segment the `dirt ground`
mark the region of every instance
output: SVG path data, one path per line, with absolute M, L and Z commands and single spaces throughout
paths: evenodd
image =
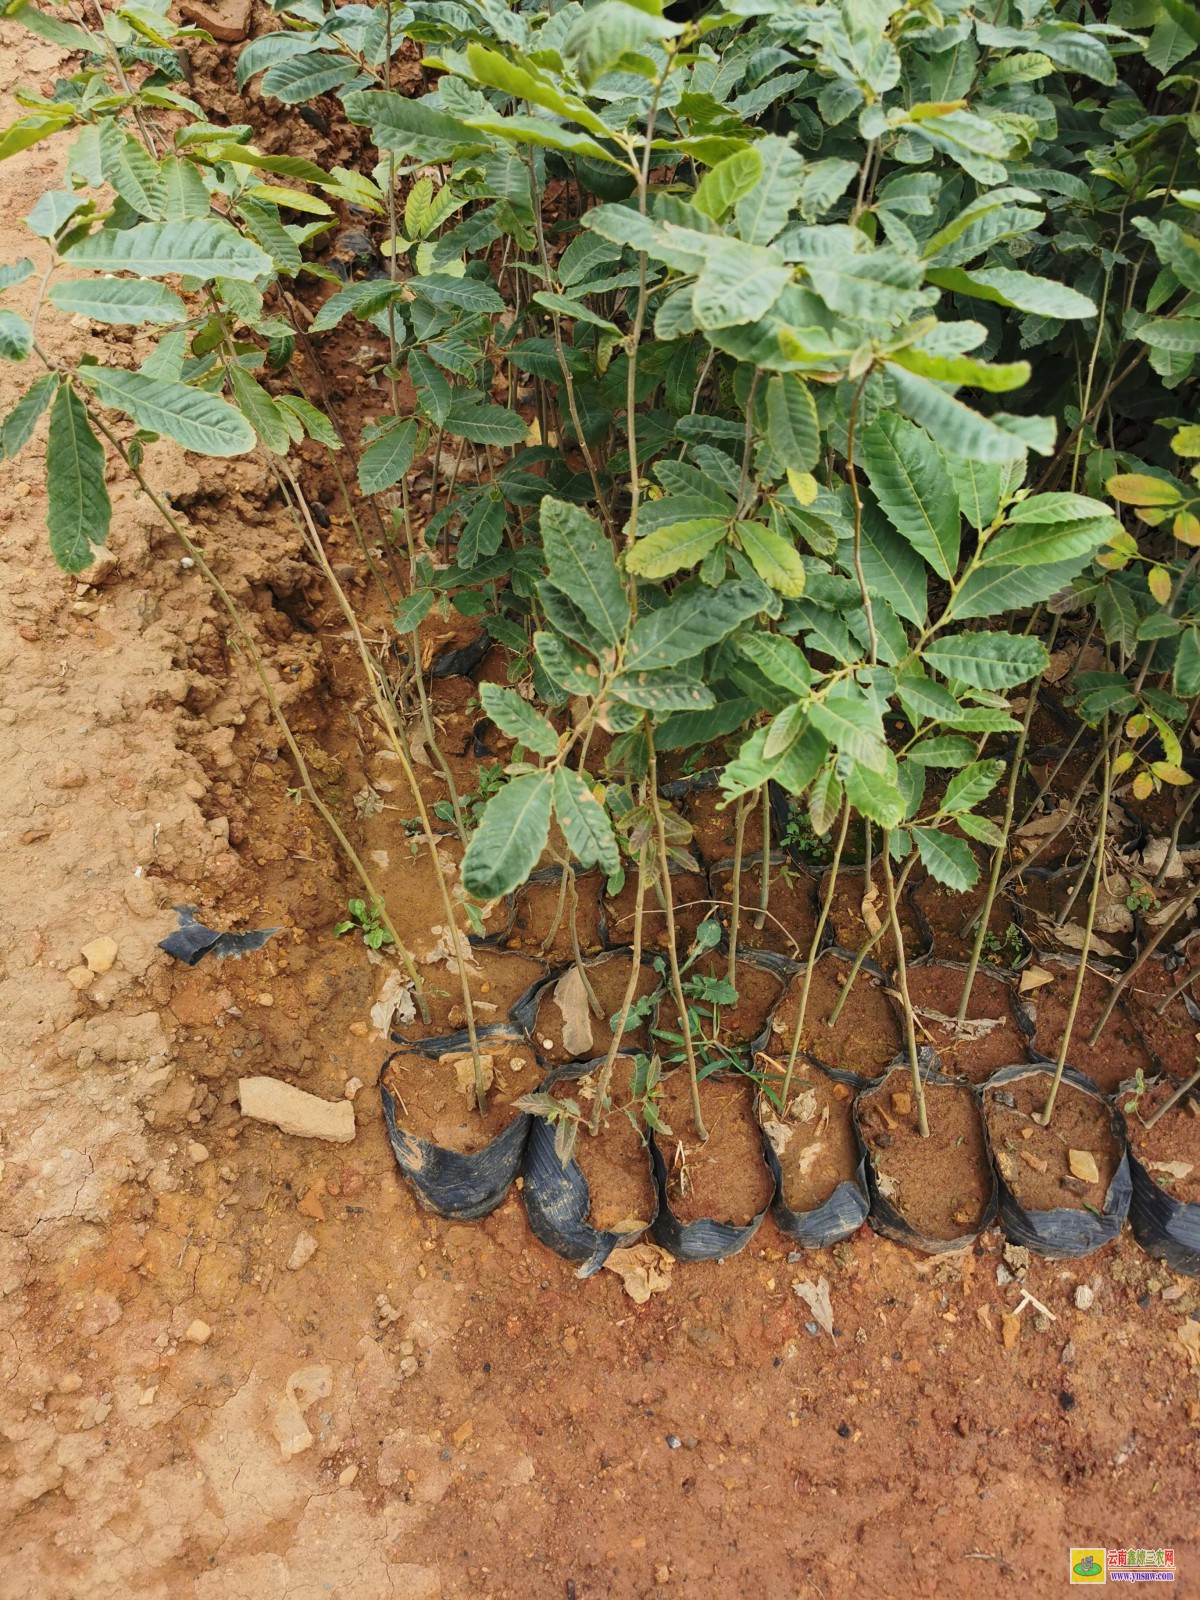
M 1181 1595 L 1200 1594 L 1200 1361 L 1198 1288 L 1151 1263 L 1128 1239 L 1074 1266 L 1004 1257 L 997 1232 L 960 1260 L 923 1260 L 864 1231 L 838 1250 L 793 1259 L 769 1219 L 747 1251 L 722 1265 L 676 1266 L 666 1287 L 639 1306 L 608 1271 L 585 1283 L 531 1238 L 517 1192 L 482 1224 L 450 1225 L 419 1211 L 393 1166 L 373 1086 L 385 1049 L 368 1016 L 387 970 L 332 931 L 349 889 L 318 821 L 287 795 L 294 779 L 256 683 L 199 578 L 128 483 L 114 481 L 113 561 L 85 585 L 57 574 L 45 546 L 42 425 L 25 455 L 0 467 L 0 1154 L 0 1594 L 26 1600 L 617 1600 L 661 1594 L 695 1600 L 1058 1594 L 1072 1545 L 1174 1545 Z M 350 650 L 254 460 L 198 468 L 172 446 L 156 445 L 148 467 L 251 616 L 295 724 L 419 954 L 436 944 L 429 885 L 397 823 L 412 810 L 372 734 Z M 334 1100 L 358 1077 L 355 1142 L 341 1147 L 289 1138 L 238 1116 L 237 1077 L 266 1071 Z M 282 927 L 261 954 L 189 969 L 155 949 L 185 902 L 219 928 Z M 16 221 L 62 173 L 59 144 L 5 162 L 0 261 L 41 251 Z M 39 87 L 54 74 L 56 50 L 0 25 L 0 88 L 7 122 L 18 82 Z M 822 1333 L 793 1285 L 827 1278 L 836 1333 Z M 112 969 L 87 979 L 80 947 L 103 935 L 117 942 Z M 289 1387 L 302 1403 L 311 1445 L 287 1458 Z M 451 976 L 431 963 L 438 1020 L 452 1024 Z M 385 809 L 358 821 L 352 799 L 369 781 Z M 19 372 L 0 370 L 0 412 L 13 404 Z M 46 326 L 66 340 L 90 337 L 47 314 Z M 1040 1301 L 1007 1325 L 1026 1288 Z

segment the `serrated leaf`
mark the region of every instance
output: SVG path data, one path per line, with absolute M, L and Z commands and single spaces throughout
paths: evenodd
M 251 241 L 245 239 L 228 223 L 208 218 L 179 223 L 145 222 L 124 230 L 100 229 L 64 251 L 63 258 L 69 265 L 103 271 L 127 271 L 142 277 L 184 276 L 205 280 L 221 276 L 246 283 L 271 272 L 271 259 Z
M 785 227 L 790 213 L 798 205 L 807 164 L 786 139 L 769 134 L 754 146 L 762 165 L 762 176 L 753 189 L 737 202 L 736 213 L 738 233 L 748 243 L 762 245 L 771 243 Z
M 877 773 L 886 773 L 895 762 L 884 741 L 881 715 L 854 684 L 837 683 L 824 697 L 811 703 L 809 713 L 812 724 L 834 747 L 867 769 Z
M 791 641 L 776 634 L 749 632 L 738 641 L 740 650 L 771 681 L 800 698 L 806 698 L 812 687 L 812 673 L 804 653 Z
M 769 247 L 729 243 L 725 248 L 711 248 L 702 266 L 693 292 L 692 307 L 697 323 L 704 330 L 720 329 L 755 322 L 770 309 L 791 279 L 792 269 Z
M 558 751 L 558 736 L 551 724 L 517 693 L 490 682 L 480 684 L 480 700 L 485 713 L 502 733 L 513 738 L 530 751 L 545 758 L 553 757 Z
M 292 434 L 286 417 L 269 394 L 239 365 L 231 365 L 230 380 L 234 400 L 239 410 L 267 449 L 278 455 L 287 454 Z M 301 437 L 297 429 L 296 438 Z
M 928 611 L 928 579 L 925 564 L 913 546 L 895 531 L 876 507 L 864 503 L 861 529 L 860 558 L 869 593 L 874 597 L 885 598 L 897 615 L 920 625 L 925 623 Z M 848 572 L 853 572 L 852 541 L 844 541 L 839 549 L 839 562 Z
M 1044 601 L 1066 587 L 1082 570 L 1089 560 L 1086 554 L 1065 561 L 1039 566 L 982 566 L 967 575 L 948 607 L 946 616 L 961 620 L 1000 615 Z
M 487 804 L 464 855 L 461 870 L 462 884 L 469 894 L 482 901 L 497 900 L 519 888 L 537 864 L 548 840 L 551 814 L 552 775 L 548 772 L 513 777 Z
M 1174 669 L 1174 689 L 1179 696 L 1190 698 L 1200 692 L 1200 630 L 1194 624 L 1180 636 Z M 7 444 L 7 425 L 5 440 Z
M 973 809 L 992 792 L 1005 770 L 1005 763 L 999 760 L 973 761 L 953 776 L 947 786 L 941 805 L 942 810 L 949 813 Z
M 861 441 L 862 462 L 877 500 L 892 524 L 943 578 L 952 578 L 957 568 L 961 535 L 959 505 L 955 489 L 942 454 L 924 430 L 894 414 L 885 412 L 863 433 Z
M 912 830 L 922 862 L 931 877 L 936 881 L 962 893 L 973 887 L 979 877 L 979 866 L 969 845 L 965 841 L 930 827 L 916 826 Z
M 1058 281 L 1009 268 L 995 267 L 966 270 L 959 268 L 934 268 L 926 270 L 929 281 L 951 292 L 1033 314 L 1058 319 L 1090 318 L 1097 315 L 1098 308 L 1090 297 Z
M 982 558 L 984 565 L 990 567 L 1005 564 L 1024 567 L 1043 566 L 1091 556 L 1093 552 L 1120 533 L 1120 524 L 1100 502 L 1086 502 L 1095 507 L 1095 514 L 1057 521 L 1018 517 L 1024 506 L 1019 505 L 1010 512 L 1008 524 L 989 539 Z M 1082 496 L 1072 496 L 1073 500 L 1084 500 Z
M 449 415 L 452 399 L 451 385 L 442 369 L 421 350 L 411 350 L 408 356 L 408 371 L 416 392 L 420 406 L 423 412 L 435 426 L 443 426 Z
M 0 359 L 12 361 L 22 361 L 29 355 L 32 348 L 32 329 L 25 319 L 9 309 L 0 308 Z
M 802 734 L 807 724 L 806 708 L 799 702 L 786 707 L 773 718 L 767 728 L 767 735 L 762 748 L 765 760 L 772 760 L 789 750 Z
M 185 448 L 207 456 L 226 457 L 241 455 L 254 448 L 255 436 L 252 427 L 236 408 L 219 397 L 187 385 L 124 370 L 96 366 L 81 368 L 79 376 L 96 394 L 101 403 L 127 413 L 141 428 L 173 438 Z
M 1043 643 L 1035 638 L 1002 632 L 970 632 L 937 639 L 926 646 L 922 656 L 926 664 L 947 678 L 980 689 L 995 691 L 1012 688 L 1044 671 L 1049 659 Z
M 164 286 L 153 281 L 98 277 L 58 281 L 51 284 L 47 297 L 56 308 L 68 314 L 80 314 L 99 322 L 110 324 L 169 324 L 186 320 L 187 312 L 182 299 Z
M 676 593 L 668 603 L 640 616 L 631 631 L 625 661 L 628 669 L 638 671 L 654 670 L 677 665 L 698 655 L 723 639 L 739 625 L 762 610 L 764 597 L 758 585 L 735 581 L 713 591 L 706 588 L 690 588 Z
M 317 51 L 313 51 L 278 61 L 267 70 L 260 87 L 262 92 L 279 100 L 286 105 L 299 104 L 346 85 L 356 76 L 356 65 L 341 57 Z
M 733 525 L 744 551 L 761 580 L 786 598 L 797 599 L 804 594 L 806 574 L 802 559 L 793 545 L 780 534 L 760 524 L 740 521 Z
M 780 463 L 789 472 L 809 472 L 818 461 L 820 452 L 820 427 L 815 403 L 808 385 L 796 375 L 788 373 L 770 377 L 767 387 L 768 440 Z
M 823 837 L 829 833 L 841 810 L 844 791 L 833 764 L 821 770 L 813 781 L 809 794 L 809 817 L 812 828 L 818 836 Z
M 365 494 L 378 493 L 395 486 L 407 472 L 413 461 L 418 431 L 416 422 L 410 418 L 404 420 L 368 445 L 359 458 L 358 477 L 359 486 Z
M 518 414 L 504 407 L 492 403 L 473 404 L 462 395 L 455 397 L 447 412 L 444 425 L 447 432 L 477 444 L 507 446 L 523 443 L 527 436 L 527 426 Z
M 5 418 L 0 433 L 0 456 L 9 459 L 13 458 L 29 440 L 38 421 L 53 397 L 60 381 L 57 373 L 49 373 L 36 380 L 17 402 Z
M 976 747 L 968 738 L 953 735 L 931 737 L 921 741 L 906 752 L 906 760 L 928 768 L 955 768 L 964 767 L 975 759 Z
M 894 758 L 888 751 L 889 761 L 884 771 L 876 771 L 861 765 L 854 765 L 844 774 L 845 797 L 857 812 L 884 828 L 894 828 L 904 821 L 907 809 L 904 797 L 900 789 Z
M 686 568 L 694 566 L 719 544 L 725 536 L 728 525 L 726 518 L 698 517 L 660 527 L 640 538 L 625 557 L 626 570 L 638 576 L 650 580 L 660 580 Z
M 1114 475 L 1107 480 L 1105 486 L 1108 493 L 1120 503 L 1140 507 L 1169 507 L 1180 503 L 1182 497 L 1178 486 L 1172 482 L 1146 474 L 1129 473 Z
M 157 164 L 142 144 L 130 135 L 112 118 L 104 118 L 100 124 L 100 152 L 104 178 L 121 197 L 138 215 L 150 219 L 162 219 L 164 194 Z
M 620 855 L 611 820 L 605 808 L 596 797 L 581 774 L 574 770 L 559 766 L 553 775 L 553 803 L 555 815 L 572 855 L 583 869 L 597 866 L 609 877 L 620 868 Z
M 722 222 L 739 200 L 754 189 L 763 176 L 763 159 L 758 149 L 753 145 L 732 154 L 716 164 L 701 180 L 692 199 L 692 206 L 716 222 Z
M 94 548 L 106 543 L 111 519 L 111 505 L 104 479 L 105 456 L 103 447 L 92 430 L 83 404 L 68 383 L 59 386 L 51 414 L 46 453 L 47 523 L 51 551 L 58 566 L 69 573 L 85 570 L 94 559 Z
M 309 436 L 331 450 L 339 450 L 342 446 L 342 441 L 335 427 L 326 415 L 302 397 L 290 395 L 280 395 L 276 401 L 277 405 L 292 413 L 300 422 Z
M 611 687 L 613 696 L 631 706 L 657 712 L 701 710 L 715 705 L 715 696 L 703 683 L 681 671 L 667 669 L 653 672 L 627 671 L 613 679 Z
M 540 506 L 540 523 L 548 573 L 553 584 L 581 609 L 606 643 L 614 646 L 622 640 L 629 622 L 629 603 L 609 542 L 599 524 L 579 507 L 546 495 Z
M 892 363 L 888 363 L 888 372 L 894 386 L 900 410 L 924 429 L 944 451 L 986 463 L 1002 463 L 1019 459 L 1027 447 L 1021 440 L 965 405 L 929 380 Z

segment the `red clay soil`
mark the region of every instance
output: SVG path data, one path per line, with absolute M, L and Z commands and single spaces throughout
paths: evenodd
M 842 867 L 839 871 L 829 916 L 829 924 L 834 942 L 853 953 L 861 949 L 874 931 L 874 923 L 869 925 L 863 914 L 864 878 L 862 870 Z M 895 947 L 887 905 L 884 873 L 877 860 L 872 869 L 871 883 L 878 893 L 872 908 L 883 929 L 871 952 L 871 958 L 887 970 L 894 963 Z M 897 909 L 902 931 L 906 958 L 913 959 L 926 953 L 926 943 L 909 899 L 907 891 L 899 897 Z M 818 904 L 826 891 L 827 877 L 822 880 L 818 894 Z
M 860 1096 L 859 1104 L 860 1127 L 884 1192 L 909 1225 L 927 1239 L 946 1240 L 969 1237 L 978 1229 L 991 1190 L 991 1176 L 978 1109 L 969 1088 L 932 1083 L 924 1085 L 930 1135 L 922 1138 L 917 1129 L 912 1081 L 906 1069 L 898 1067 L 876 1088 Z
M 1139 1032 L 1119 1004 L 1114 1009 L 1096 1046 L 1089 1044 L 1091 1032 L 1111 994 L 1112 984 L 1108 976 L 1090 967 L 1085 977 L 1066 1062 L 1088 1076 L 1105 1092 L 1112 1092 L 1123 1081 L 1134 1076 L 1139 1068 L 1148 1076 L 1153 1070 L 1152 1059 Z M 1025 1003 L 1035 1019 L 1034 1047 L 1041 1055 L 1056 1062 L 1059 1053 L 1078 972 L 1077 965 L 1046 958 L 1038 962 L 1041 969 L 1053 975 L 1053 981 L 1023 995 Z
M 1181 1080 L 1190 1077 L 1200 1063 L 1200 1023 L 1187 1012 L 1182 993 L 1169 1000 L 1163 1013 L 1159 1014 L 1158 1007 L 1186 975 L 1191 963 L 1169 973 L 1163 963 L 1151 959 L 1133 978 L 1122 993 L 1122 999 L 1137 1028 L 1165 1071 Z M 1195 1002 L 1196 983 L 1186 991 Z
M 998 1167 L 1017 1199 L 1029 1209 L 1101 1210 L 1110 1184 L 1120 1162 L 1122 1150 L 1111 1129 L 1111 1111 L 1102 1100 L 1061 1082 L 1048 1129 L 1033 1119 L 1042 1113 L 1052 1084 L 1052 1074 L 1036 1072 L 1030 1076 L 984 1091 L 984 1111 Z M 1094 1158 L 1096 1176 L 1074 1171 L 1070 1152 Z
M 741 874 L 739 930 L 739 948 L 771 950 L 792 960 L 807 960 L 817 920 L 816 887 L 814 880 L 783 860 L 769 868 L 767 912 L 761 929 L 756 926 L 760 911 L 762 874 L 760 863 L 747 863 Z M 732 919 L 733 875 L 731 866 L 725 866 L 711 873 L 713 899 L 718 903 L 721 920 L 728 932 Z
M 586 974 L 601 1008 L 599 1017 L 589 1010 L 590 1042 L 577 1058 L 585 1059 L 606 1054 L 612 1042 L 611 1019 L 620 1014 L 632 964 L 628 954 L 617 952 L 600 956 L 585 964 Z M 555 996 L 556 984 L 551 982 L 541 992 L 533 1034 L 535 1049 L 547 1065 L 556 1065 L 575 1058 L 564 1046 L 565 1013 Z M 648 962 L 640 965 L 635 990 L 635 1000 L 653 993 L 660 983 L 659 975 Z M 626 1029 L 623 1038 L 624 1047 L 631 1050 L 646 1050 L 649 1045 L 649 1027 L 644 1021 Z
M 860 1159 L 851 1113 L 853 1090 L 831 1078 L 818 1067 L 800 1061 L 791 1081 L 786 1114 L 762 1100 L 759 1112 L 781 1166 L 783 1203 L 794 1212 L 805 1213 L 827 1202 L 841 1182 L 853 1180 Z M 782 1069 L 786 1063 L 775 1063 L 776 1068 L 765 1081 L 778 1097 L 782 1089 Z M 767 1059 L 760 1056 L 756 1064 L 762 1071 Z
M 930 1044 L 938 1053 L 943 1072 L 979 1083 L 997 1069 L 1025 1061 L 1028 1043 L 1015 1018 L 1012 1003 L 1012 985 L 1006 978 L 982 968 L 976 973 L 965 1023 L 960 1026 L 956 1021 L 966 975 L 964 968 L 933 963 L 910 968 L 907 973 L 909 996 L 918 1020 L 918 1041 Z
M 1130 1148 L 1147 1169 L 1153 1181 L 1175 1200 L 1192 1204 L 1200 1203 L 1200 1099 L 1191 1091 L 1149 1128 L 1144 1125 L 1175 1091 L 1178 1086 L 1170 1080 L 1150 1088 L 1141 1098 L 1122 1093 L 1117 1098 L 1123 1109 L 1133 1100 L 1133 1106 L 1125 1111 Z
M 864 969 L 860 970 L 835 1024 L 830 1027 L 829 1018 L 842 993 L 852 964 L 830 951 L 819 958 L 813 969 L 800 1048 L 819 1061 L 871 1078 L 881 1075 L 903 1045 L 900 1024 L 880 981 Z M 791 1051 L 804 983 L 804 974 L 793 976 L 772 1020 L 772 1054 Z
M 974 889 L 963 893 L 951 891 L 931 878 L 915 888 L 912 899 L 926 921 L 932 940 L 932 954 L 937 960 L 965 961 L 970 959 L 977 933 L 976 914 L 980 912 L 988 891 L 986 858 L 980 881 Z M 1022 942 L 1013 907 L 1005 895 L 997 895 L 988 921 L 988 933 L 980 958 L 983 963 L 1007 969 L 1013 967 L 1027 948 Z
M 706 875 L 701 872 L 672 872 L 671 882 L 678 946 L 682 954 L 687 950 L 698 926 L 712 912 Z M 604 900 L 608 945 L 614 946 L 632 943 L 636 897 L 636 876 L 632 871 L 620 893 Z M 667 920 L 662 900 L 656 887 L 647 887 L 643 911 L 643 948 L 648 951 L 667 948 Z
M 243 652 L 229 648 L 230 626 L 127 479 L 113 473 L 112 566 L 76 581 L 54 572 L 45 549 L 44 423 L 20 458 L 0 464 L 0 724 L 4 729 L 0 1004 L 6 1029 L 0 1267 L 0 1553 L 5 1594 L 38 1600 L 641 1600 L 825 1600 L 1065 1593 L 1070 1545 L 1173 1545 L 1185 1594 L 1200 1572 L 1200 1406 L 1194 1336 L 1200 1288 L 1147 1259 L 1127 1237 L 1083 1263 L 1030 1262 L 1023 1285 L 997 1282 L 1002 1240 L 992 1231 L 965 1257 L 932 1262 L 864 1232 L 845 1245 L 789 1263 L 790 1244 L 767 1219 L 749 1249 L 721 1266 L 664 1266 L 664 1286 L 639 1305 L 608 1270 L 587 1281 L 533 1240 L 516 1190 L 483 1222 L 456 1225 L 422 1211 L 396 1169 L 371 1087 L 388 1047 L 369 1016 L 397 963 L 331 931 L 357 893 L 316 817 L 288 796 L 297 781 Z M 241 605 L 324 793 L 378 877 L 428 983 L 433 1030 L 448 1028 L 455 986 L 431 929 L 444 920 L 434 883 L 402 825 L 415 811 L 391 754 L 362 711 L 365 688 L 325 592 L 256 458 L 204 465 L 164 442 L 146 446 L 146 464 Z M 223 120 L 253 122 L 259 148 L 342 165 L 360 159 L 342 125 L 322 134 L 230 77 L 231 50 L 189 43 L 194 93 Z M 331 1100 L 355 1092 L 355 1142 L 344 1147 L 289 1136 L 239 1116 L 237 1078 L 261 1071 Z M 65 179 L 66 135 L 5 161 L 0 261 L 32 255 L 38 272 L 5 301 L 28 315 L 46 252 L 16 220 Z M 219 928 L 282 927 L 263 952 L 188 969 L 158 950 L 182 903 Z M 358 322 L 332 336 L 331 392 L 355 426 L 384 403 L 362 374 L 379 352 Z M 14 84 L 51 93 L 59 48 L 0 23 L 3 124 L 21 115 Z M 136 366 L 150 346 L 140 331 L 96 339 L 47 306 L 38 328 L 72 359 L 87 350 Z M 290 1378 L 316 1366 L 327 1393 L 304 1412 L 312 1444 L 284 1460 L 275 1426 Z M 332 471 L 313 449 L 310 470 L 331 513 L 331 558 L 366 576 Z M 795 1281 L 826 1277 L 839 1338 L 808 1335 Z M 469 739 L 471 684 L 437 683 L 437 712 Z M 107 934 L 118 944 L 114 966 L 82 988 L 80 943 Z M 1011 1349 L 1000 1331 L 1025 1286 L 1056 1315 L 1052 1324 L 1023 1313 Z M 12 408 L 25 368 L 2 364 L 0 414 Z M 353 800 L 370 782 L 385 809 L 360 815 Z M 445 797 L 434 769 L 418 768 L 428 799 Z M 427 492 L 428 463 L 416 463 L 414 504 Z M 1090 1311 L 1074 1305 L 1081 1282 L 1095 1288 Z M 400 87 L 421 84 L 413 59 Z
M 571 1099 L 580 1108 L 585 1124 L 578 1132 L 573 1155 L 588 1184 L 590 1199 L 588 1221 L 594 1228 L 630 1232 L 635 1221 L 648 1226 L 654 1210 L 655 1195 L 648 1150 L 643 1133 L 622 1107 L 629 1101 L 632 1064 L 628 1057 L 617 1057 L 610 1091 L 613 1103 L 594 1137 L 586 1127 L 593 1105 L 594 1077 L 557 1084 L 550 1092 L 560 1099 Z
M 743 1227 L 770 1202 L 774 1186 L 762 1152 L 762 1137 L 754 1112 L 755 1086 L 747 1076 L 734 1073 L 710 1076 L 700 1083 L 700 1108 L 709 1137 L 703 1144 L 697 1137 L 692 1113 L 690 1081 L 686 1070 L 680 1068 L 664 1080 L 658 1107 L 660 1119 L 670 1127 L 671 1135 L 656 1135 L 668 1172 L 667 1198 L 676 1217 L 685 1223 L 705 1218 Z
M 693 829 L 693 849 L 710 868 L 719 862 L 732 860 L 736 847 L 736 804 L 725 805 L 719 788 L 688 795 L 682 803 L 683 814 Z M 762 806 L 752 806 L 747 813 L 743 838 L 743 851 L 746 856 L 761 852 L 763 839 Z
M 559 917 L 560 881 L 530 883 L 516 893 L 513 921 L 505 941 L 507 946 L 547 960 L 555 966 L 573 959 L 572 920 L 580 953 L 586 956 L 597 953 L 603 944 L 600 935 L 600 901 L 603 885 L 603 876 L 595 871 L 576 875 L 574 880 L 575 912 L 573 919 L 570 885 Z
M 474 1074 L 469 1054 L 438 1059 L 407 1052 L 394 1057 L 383 1079 L 396 1101 L 396 1122 L 402 1130 L 443 1148 L 464 1153 L 479 1151 L 502 1133 L 518 1114 L 512 1102 L 535 1089 L 543 1074 L 531 1049 L 482 1041 L 480 1062 L 484 1064 L 488 1111 L 486 1117 L 479 1116 L 474 1088 Z
M 754 966 L 749 960 L 739 959 L 736 968 L 737 1004 L 717 1007 L 715 1024 L 712 1005 L 697 1000 L 690 1003 L 701 1013 L 705 1036 L 731 1047 L 747 1044 L 759 1038 L 765 1028 L 772 1009 L 778 1001 L 784 986 L 782 978 L 771 971 Z M 684 983 L 700 974 L 722 980 L 728 980 L 729 961 L 727 956 L 714 952 L 701 957 L 684 975 Z M 668 977 L 665 982 L 657 1028 L 680 1033 L 679 1013 Z

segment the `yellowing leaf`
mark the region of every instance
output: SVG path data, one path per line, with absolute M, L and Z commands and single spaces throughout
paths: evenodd
M 1200 519 L 1192 512 L 1186 511 L 1178 514 L 1175 518 L 1173 524 L 1174 537 L 1181 542 L 1191 547 L 1200 546 Z
M 1172 588 L 1170 573 L 1164 567 L 1158 566 L 1151 569 L 1148 575 L 1148 585 L 1151 595 L 1160 605 L 1165 606 L 1170 600 Z M 1181 521 L 1182 517 L 1175 520 Z
M 1146 474 L 1117 474 L 1106 481 L 1107 492 L 1120 503 L 1140 507 L 1170 506 L 1178 503 L 1180 498 L 1179 490 L 1173 484 Z

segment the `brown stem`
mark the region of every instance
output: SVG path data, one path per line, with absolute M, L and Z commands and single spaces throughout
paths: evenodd
M 647 725 L 646 734 L 649 747 L 649 801 L 655 823 L 661 896 L 666 916 L 668 941 L 668 956 L 673 990 L 679 1016 L 690 1081 L 693 1120 L 697 1135 L 703 1143 L 710 1137 L 703 1121 L 699 1097 L 698 1070 L 679 963 L 673 893 L 670 877 L 665 823 L 657 787 L 657 763 L 652 733 Z
M 821 941 L 835 894 L 837 879 L 851 815 L 851 804 L 846 800 L 843 805 L 841 825 L 816 926 L 808 952 L 797 1020 L 782 1087 L 782 1113 L 785 1117 L 791 1082 L 801 1043 L 813 973 Z
M 889 916 L 896 950 L 896 973 L 903 1004 L 909 1060 L 917 1111 L 918 1131 L 922 1138 L 929 1136 L 927 1111 L 915 1032 L 915 1019 L 907 982 L 907 965 L 898 910 L 896 887 L 891 865 L 889 830 L 884 830 L 880 855 L 884 874 Z

